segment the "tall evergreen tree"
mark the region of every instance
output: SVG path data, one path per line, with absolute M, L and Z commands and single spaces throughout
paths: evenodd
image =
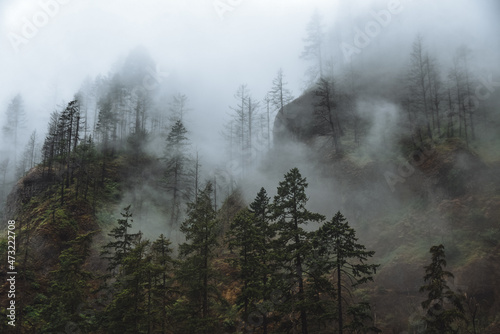
M 276 232 L 271 224 L 271 213 L 270 199 L 265 189 L 261 188 L 253 202 L 249 206 L 249 210 L 253 215 L 254 218 L 253 223 L 257 231 L 256 245 L 255 245 L 258 262 L 257 273 L 257 279 L 260 281 L 259 284 L 261 303 L 264 306 L 259 308 L 262 312 L 262 321 L 263 333 L 267 334 L 268 330 L 268 322 L 267 305 L 270 301 L 273 288 L 273 284 L 272 280 L 275 273 L 274 263 L 275 265 L 273 249 Z
M 161 234 L 159 238 L 152 243 L 151 252 L 153 268 L 154 272 L 152 276 L 154 281 L 150 286 L 148 299 L 152 300 L 153 309 L 150 313 L 154 324 L 155 332 L 166 334 L 169 330 L 169 319 L 167 316 L 167 308 L 171 306 L 173 291 L 173 271 L 174 261 L 172 257 L 172 253 L 171 242 Z
M 432 246 L 430 250 L 432 262 L 425 267 L 424 285 L 420 288 L 420 292 L 427 292 L 427 299 L 421 303 L 426 313 L 424 320 L 427 326 L 425 333 L 434 334 L 446 334 L 459 333 L 455 322 L 465 319 L 464 315 L 464 311 L 460 296 L 451 290 L 447 284 L 447 280 L 454 277 L 452 273 L 444 269 L 447 265 L 444 247 L 442 244 L 438 246 Z
M 193 177 L 191 169 L 191 159 L 187 152 L 189 141 L 186 135 L 187 131 L 182 122 L 178 119 L 172 127 L 166 141 L 165 156 L 165 167 L 163 185 L 167 191 L 171 195 L 170 218 L 170 226 L 174 226 L 178 223 L 183 203 L 190 199 L 193 187 L 192 179 Z
M 301 333 L 308 334 L 308 327 L 305 286 L 304 282 L 307 276 L 306 265 L 306 259 L 312 256 L 312 247 L 309 233 L 302 226 L 312 222 L 320 222 L 324 220 L 324 216 L 308 211 L 305 206 L 308 200 L 305 191 L 308 185 L 305 178 L 303 178 L 297 168 L 292 168 L 285 176 L 284 181 L 280 182 L 277 190 L 277 194 L 274 198 L 273 209 L 273 218 L 276 220 L 275 227 L 278 234 L 277 247 L 280 251 L 279 260 L 279 267 L 286 275 L 290 282 L 286 288 L 290 294 L 291 300 L 287 303 L 291 310 L 298 310 L 300 317 L 300 327 Z
M 249 209 L 245 208 L 235 217 L 228 232 L 229 248 L 237 254 L 230 261 L 238 271 L 242 286 L 237 298 L 237 302 L 242 312 L 242 319 L 247 328 L 251 328 L 257 324 L 253 319 L 255 315 L 262 320 L 263 333 L 268 333 L 268 317 L 272 288 L 272 276 L 275 271 L 272 265 L 273 258 L 272 247 L 273 239 L 275 234 L 270 225 L 269 198 L 264 188 L 261 188 L 255 199 L 250 205 Z
M 116 141 L 116 135 L 117 121 L 118 119 L 111 100 L 109 97 L 104 97 L 99 100 L 98 105 L 98 110 L 99 110 L 95 133 L 98 135 L 98 139 L 102 145 L 102 151 L 105 153 L 109 153 L 110 149 L 113 154 Z
M 317 240 L 319 243 L 319 254 L 326 258 L 327 266 L 335 273 L 336 283 L 336 297 L 337 311 L 338 333 L 342 334 L 345 329 L 355 331 L 368 328 L 377 332 L 378 329 L 366 325 L 366 321 L 371 318 L 369 314 L 370 306 L 364 302 L 356 303 L 348 298 L 351 294 L 353 288 L 373 280 L 373 275 L 378 267 L 376 264 L 367 264 L 368 259 L 374 255 L 374 251 L 367 251 L 365 247 L 357 242 L 358 240 L 354 229 L 349 224 L 341 213 L 337 212 L 331 221 L 325 222 L 317 232 Z M 344 306 L 349 307 L 344 310 Z
M 242 286 L 237 299 L 237 303 L 243 311 L 242 318 L 246 321 L 250 313 L 254 311 L 253 303 L 259 300 L 261 295 L 258 286 L 260 282 L 260 278 L 257 268 L 259 265 L 257 251 L 257 240 L 259 237 L 257 229 L 254 223 L 255 216 L 245 208 L 236 215 L 231 225 L 228 234 L 229 240 L 228 244 L 231 251 L 236 251 L 236 257 L 231 261 L 234 267 L 238 268 L 240 278 L 242 282 Z
M 181 259 L 180 266 L 175 277 L 180 284 L 181 298 L 176 302 L 175 317 L 179 323 L 178 332 L 189 333 L 213 333 L 218 323 L 218 316 L 216 308 L 221 298 L 217 285 L 217 275 L 212 262 L 215 257 L 215 251 L 218 245 L 217 239 L 220 228 L 212 200 L 213 188 L 209 181 L 201 192 L 195 202 L 188 203 L 187 218 L 181 225 L 181 231 L 185 234 L 186 242 L 178 246 Z
M 117 220 L 118 226 L 112 229 L 108 235 L 113 239 L 106 244 L 101 252 L 101 257 L 108 260 L 108 270 L 115 273 L 119 269 L 123 262 L 123 259 L 126 257 L 133 247 L 134 240 L 135 240 L 139 237 L 139 233 L 130 233 L 132 219 L 132 214 L 130 211 L 130 205 L 123 209 L 125 213 L 121 213 L 122 218 Z
M 151 267 L 151 259 L 148 253 L 150 246 L 149 240 L 142 240 L 141 233 L 133 242 L 132 248 L 125 255 L 122 259 L 120 269 L 115 278 L 113 285 L 114 292 L 111 299 L 104 312 L 104 328 L 107 333 L 146 333 L 151 324 L 151 318 L 150 309 L 151 301 L 147 299 L 147 291 L 152 287 L 148 285 L 152 274 Z
M 104 276 L 105 280 L 110 282 L 107 288 L 109 300 L 104 311 L 101 321 L 102 328 L 108 333 L 137 333 L 144 332 L 145 325 L 143 321 L 146 317 L 144 306 L 145 295 L 143 286 L 147 275 L 149 260 L 145 259 L 149 246 L 149 241 L 142 241 L 142 233 L 130 233 L 132 214 L 128 205 L 121 214 L 122 218 L 117 220 L 118 226 L 112 229 L 108 235 L 113 239 L 102 248 L 101 257 L 108 260 L 108 268 L 109 274 Z

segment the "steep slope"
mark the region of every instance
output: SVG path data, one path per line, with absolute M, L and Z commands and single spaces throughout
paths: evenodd
M 329 205 L 343 212 L 359 233 L 360 239 L 368 248 L 376 251 L 376 259 L 381 265 L 374 282 L 367 291 L 359 291 L 370 298 L 377 320 L 377 324 L 384 332 L 392 330 L 414 330 L 420 326 L 422 312 L 419 306 L 425 296 L 418 291 L 423 282 L 424 267 L 430 260 L 429 249 L 432 245 L 443 244 L 447 252 L 448 268 L 455 276 L 452 287 L 465 293 L 468 307 L 478 304 L 476 320 L 482 327 L 480 333 L 497 333 L 496 317 L 500 309 L 500 289 L 497 283 L 500 279 L 500 182 L 498 160 L 484 162 L 481 156 L 465 144 L 461 139 L 438 137 L 417 147 L 403 134 L 391 135 L 383 147 L 374 147 L 367 141 L 358 146 L 353 144 L 349 132 L 343 139 L 345 150 L 343 156 L 333 155 L 329 145 L 317 145 L 325 139 L 314 132 L 317 126 L 312 105 L 315 97 L 309 91 L 286 107 L 285 114 L 279 112 L 275 125 L 276 151 L 286 151 L 290 154 L 305 144 L 307 151 L 317 153 L 309 155 L 309 163 L 315 166 L 315 173 L 320 176 L 323 183 L 316 184 L 326 196 L 330 197 Z M 280 158 L 274 154 L 267 166 L 278 165 L 271 160 Z M 481 148 L 483 144 L 479 141 L 474 143 L 474 147 Z

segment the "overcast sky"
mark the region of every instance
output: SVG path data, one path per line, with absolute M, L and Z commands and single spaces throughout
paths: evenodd
M 298 57 L 302 50 L 306 26 L 315 7 L 323 14 L 325 26 L 338 28 L 341 33 L 327 35 L 330 47 L 339 48 L 339 41 L 350 43 L 356 27 L 362 28 L 372 19 L 370 12 L 387 9 L 389 1 L 280 0 L 40 0 L 2 0 L 0 4 L 0 122 L 4 117 L 4 111 L 10 99 L 19 92 L 25 98 L 27 115 L 34 121 L 28 125 L 27 133 L 36 127 L 44 133 L 49 115 L 55 104 L 70 100 L 85 77 L 106 74 L 137 45 L 147 47 L 162 73 L 169 73 L 165 80 L 172 80 L 179 91 L 188 95 L 193 110 L 191 119 L 196 124 L 213 125 L 208 132 L 200 132 L 198 136 L 208 138 L 218 132 L 216 126 L 229 112 L 228 106 L 233 103 L 233 95 L 240 84 L 247 83 L 255 98 L 261 99 L 270 87 L 272 80 L 279 68 L 283 68 L 289 87 L 297 97 L 300 93 L 307 64 Z M 465 44 L 476 50 L 476 60 L 486 68 L 498 66 L 500 0 L 458 1 L 400 0 L 399 11 L 363 51 L 361 56 L 377 55 L 389 59 L 394 56 L 399 62 L 407 61 L 410 47 L 416 33 L 420 31 L 429 42 L 430 48 L 449 58 L 458 44 Z M 28 26 L 38 24 L 35 31 Z M 344 60 L 336 59 L 339 64 Z

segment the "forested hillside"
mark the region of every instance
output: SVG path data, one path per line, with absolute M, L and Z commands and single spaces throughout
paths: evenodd
M 0 332 L 5 333 L 381 333 L 500 333 L 500 90 L 498 63 L 482 62 L 498 50 L 477 48 L 466 41 L 405 30 L 377 39 L 379 32 L 398 23 L 399 9 L 391 5 L 370 13 L 372 19 L 360 30 L 361 15 L 348 22 L 345 5 L 338 5 L 338 16 L 314 9 L 302 36 L 292 36 L 302 42 L 300 52 L 290 55 L 307 64 L 307 72 L 298 80 L 282 68 L 222 91 L 230 102 L 221 113 L 203 90 L 192 89 L 205 80 L 182 79 L 182 65 L 170 74 L 160 69 L 155 55 L 143 46 L 134 47 L 101 74 L 87 76 L 70 98 L 43 108 L 45 131 L 35 122 L 31 94 L 12 93 L 4 107 L 0 163 L 0 253 L 5 255 L 0 271 Z M 222 82 L 246 81 L 236 71 L 232 77 L 211 77 L 209 86 L 225 87 Z M 220 16 L 233 12 L 226 7 L 216 2 L 214 9 Z M 406 41 L 395 48 L 388 45 L 390 38 Z M 345 32 L 356 22 L 352 37 L 345 42 Z M 359 44 L 368 38 L 378 47 L 373 49 Z M 372 21 L 379 27 L 376 34 L 369 29 Z M 291 92 L 300 83 L 300 92 Z

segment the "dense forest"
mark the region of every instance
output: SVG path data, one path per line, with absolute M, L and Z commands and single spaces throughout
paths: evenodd
M 402 59 L 398 64 L 363 49 L 356 42 L 373 34 L 355 29 L 353 44 L 331 47 L 342 22 L 332 26 L 325 24 L 327 14 L 315 9 L 304 31 L 300 53 L 292 55 L 308 65 L 298 97 L 293 95 L 285 69 L 276 67 L 272 80 L 255 87 L 243 83 L 226 93 L 233 100 L 213 131 L 219 140 L 207 139 L 192 119 L 212 111 L 194 109 L 195 96 L 179 90 L 174 79 L 159 71 L 156 60 L 144 46 L 135 47 L 105 74 L 86 78 L 71 98 L 44 111 L 51 114 L 43 132 L 30 120 L 29 98 L 15 92 L 4 107 L 0 163 L 0 252 L 4 258 L 0 271 L 1 333 L 243 333 L 455 333 L 492 334 L 500 332 L 500 177 L 500 104 L 498 64 L 477 64 L 480 52 L 459 41 L 446 53 L 435 52 L 429 34 L 412 34 L 408 49 L 390 50 Z M 390 7 L 371 15 L 382 29 L 398 12 Z M 221 15 L 230 9 L 219 3 L 215 10 Z M 262 87 L 266 87 L 264 96 L 254 96 Z

